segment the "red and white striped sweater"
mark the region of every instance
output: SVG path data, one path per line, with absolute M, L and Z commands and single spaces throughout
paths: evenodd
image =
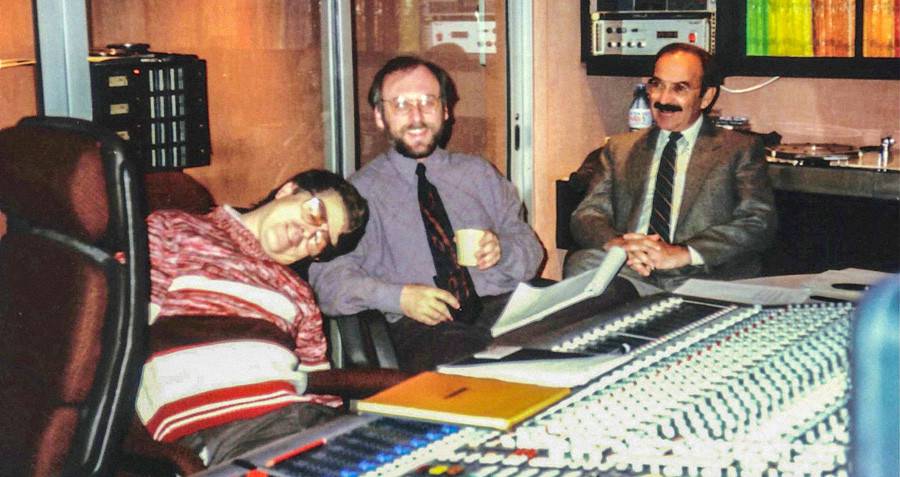
M 241 419 L 254 417 L 294 402 L 314 402 L 338 406 L 340 400 L 332 396 L 304 395 L 307 371 L 328 368 L 321 314 L 315 302 L 312 289 L 291 270 L 268 257 L 254 236 L 239 221 L 237 213 L 227 207 L 220 207 L 204 217 L 177 211 L 158 211 L 147 218 L 151 265 L 151 354 L 145 364 L 137 404 L 138 415 L 156 440 L 172 441 L 202 429 Z

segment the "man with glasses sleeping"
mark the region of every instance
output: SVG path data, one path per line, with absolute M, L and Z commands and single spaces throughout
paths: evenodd
M 328 263 L 312 263 L 309 276 L 325 313 L 333 316 L 354 314 L 371 308 L 385 313 L 401 370 L 413 372 L 431 368 L 483 349 L 491 339 L 489 329 L 502 310 L 505 295 L 519 283 L 534 277 L 543 258 L 543 249 L 531 227 L 521 219 L 522 205 L 514 186 L 483 158 L 449 151 L 443 148 L 457 97 L 450 76 L 439 66 L 418 58 L 401 56 L 388 61 L 375 75 L 368 96 L 377 127 L 385 133 L 393 148 L 371 160 L 349 179 L 368 201 L 372 214 L 357 249 Z M 454 251 L 453 232 L 463 229 L 482 230 L 473 265 L 460 265 Z
M 656 57 L 653 73 L 647 84 L 655 126 L 611 137 L 602 152 L 593 187 L 571 217 L 570 225 L 573 238 L 583 248 L 566 257 L 564 275 L 570 276 L 598 266 L 611 246 L 622 246 L 629 255 L 622 273 L 642 295 L 672 289 L 691 277 L 734 279 L 757 275 L 760 270 L 760 256 L 773 238 L 776 220 L 773 194 L 767 173 L 762 142 L 754 136 L 718 128 L 705 116 L 717 98 L 722 80 L 712 57 L 707 51 L 693 45 L 677 43 L 661 48 Z
M 338 398 L 304 393 L 316 379 L 314 371 L 328 368 L 322 318 L 311 288 L 287 265 L 318 255 L 367 222 L 367 203 L 346 180 L 328 171 L 312 170 L 298 174 L 251 209 L 241 212 L 225 204 L 204 216 L 171 210 L 156 211 L 147 218 L 151 266 L 150 353 L 144 367 L 136 411 L 153 439 L 168 442 L 177 441 L 195 450 L 207 465 L 223 462 L 255 447 L 337 416 Z

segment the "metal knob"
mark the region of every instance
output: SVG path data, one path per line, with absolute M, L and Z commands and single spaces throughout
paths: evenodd
M 881 149 L 878 160 L 878 169 L 886 169 L 891 159 L 891 148 L 895 141 L 891 136 L 887 136 L 881 140 Z

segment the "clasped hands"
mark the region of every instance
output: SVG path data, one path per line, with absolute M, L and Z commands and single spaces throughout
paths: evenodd
M 626 265 L 642 276 L 648 276 L 655 270 L 674 269 L 690 265 L 691 261 L 690 252 L 686 246 L 669 244 L 656 234 L 649 235 L 638 233 L 627 233 L 622 236 L 613 239 L 604 244 L 604 250 L 608 250 L 614 246 L 622 247 L 627 253 Z
M 445 321 L 453 321 L 448 306 L 458 310 L 460 304 L 454 295 L 448 291 L 436 287 L 432 285 L 408 284 L 402 288 L 400 298 L 400 307 L 404 315 L 422 323 L 432 326 Z M 487 229 L 479 241 L 479 247 L 475 254 L 477 261 L 477 269 L 482 270 L 490 268 L 497 264 L 501 257 L 501 247 L 498 235 Z

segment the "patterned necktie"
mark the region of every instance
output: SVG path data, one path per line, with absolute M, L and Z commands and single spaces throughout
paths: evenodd
M 438 191 L 427 179 L 425 173 L 425 164 L 419 163 L 416 169 L 418 180 L 418 197 L 423 220 L 436 271 L 434 281 L 437 287 L 449 291 L 457 298 L 461 306 L 459 310 L 449 309 L 455 321 L 470 323 L 476 319 L 481 309 L 481 304 L 468 270 L 458 264 L 453 238 L 454 233 Z
M 678 132 L 671 132 L 668 141 L 663 150 L 661 157 L 657 174 L 652 204 L 652 211 L 649 228 L 649 232 L 658 234 L 666 242 L 670 242 L 670 223 L 672 207 L 671 208 L 675 171 L 675 164 L 677 153 L 677 143 L 682 134 Z

